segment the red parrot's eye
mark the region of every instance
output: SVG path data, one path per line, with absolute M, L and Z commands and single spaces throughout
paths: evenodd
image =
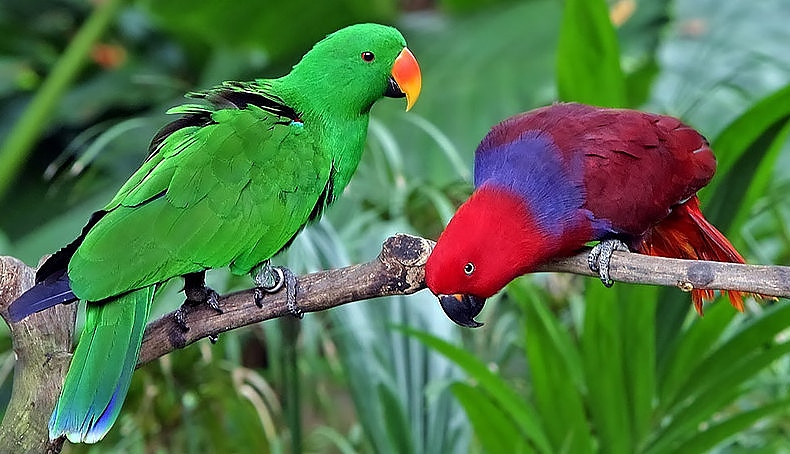
M 469 276 L 474 272 L 475 268 L 474 264 L 471 261 L 464 266 L 464 273 L 468 276 Z
M 371 62 L 373 61 L 375 57 L 373 53 L 368 51 L 364 51 L 366 52 L 362 52 L 361 57 L 365 62 Z

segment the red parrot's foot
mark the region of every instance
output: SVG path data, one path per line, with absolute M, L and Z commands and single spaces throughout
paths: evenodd
M 600 242 L 592 248 L 588 256 L 588 265 L 591 270 L 598 273 L 602 282 L 607 288 L 612 286 L 615 283 L 610 278 L 609 272 L 611 257 L 615 250 L 630 252 L 630 250 L 626 244 L 620 240 L 616 239 L 608 239 Z
M 185 316 L 185 306 L 193 306 L 205 304 L 221 315 L 223 312 L 219 305 L 219 294 L 209 287 L 205 285 L 205 271 L 184 275 L 184 292 L 186 299 L 182 306 L 177 309 L 174 314 L 175 321 L 183 331 L 188 331 L 189 329 L 186 323 Z
M 298 282 L 295 276 L 288 268 L 282 267 L 272 267 L 267 261 L 260 270 L 253 278 L 256 285 L 254 299 L 257 306 L 262 308 L 264 293 L 276 293 L 284 288 L 286 292 L 287 308 L 293 316 L 300 319 L 303 317 L 303 313 L 298 307 L 296 301 L 296 296 L 298 288 Z

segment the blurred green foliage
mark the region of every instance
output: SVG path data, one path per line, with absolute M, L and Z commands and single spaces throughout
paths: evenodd
M 26 159 L 1 199 L 6 216 L 0 217 L 0 251 L 32 263 L 72 239 L 92 211 L 103 204 L 141 162 L 151 136 L 168 120 L 162 113 L 186 92 L 227 80 L 275 76 L 284 72 L 320 37 L 344 25 L 365 20 L 396 24 L 404 33 L 423 70 L 423 94 L 412 112 L 405 114 L 401 102 L 386 100 L 375 106 L 366 155 L 344 196 L 317 225 L 307 229 L 279 260 L 298 273 L 369 260 L 377 254 L 383 239 L 397 230 L 435 237 L 470 190 L 472 151 L 490 126 L 510 115 L 560 99 L 642 108 L 679 116 L 711 138 L 720 163 L 720 173 L 702 193 L 703 209 L 751 262 L 790 262 L 790 153 L 787 144 L 790 92 L 790 4 L 783 0 L 595 0 L 408 0 L 309 2 L 140 2 L 124 2 L 99 40 L 85 47 L 72 83 L 55 95 Z M 332 452 L 700 452 L 787 451 L 789 346 L 785 330 L 790 314 L 785 303 L 754 305 L 742 316 L 723 303 L 708 307 L 704 319 L 690 314 L 688 296 L 675 290 L 621 285 L 606 290 L 596 281 L 562 275 L 524 276 L 487 305 L 480 330 L 463 331 L 450 324 L 429 293 L 360 303 L 307 317 L 297 325 L 273 321 L 222 335 L 216 346 L 204 341 L 138 370 L 119 424 L 100 445 L 67 447 L 70 452 Z M 0 3 L 0 143 L 5 143 L 96 6 L 83 0 L 38 0 Z M 9 397 L 13 356 L 5 326 L 0 333 L 0 409 Z M 250 283 L 217 270 L 208 283 L 220 291 L 248 287 Z M 156 305 L 155 316 L 173 309 L 182 301 L 175 281 Z

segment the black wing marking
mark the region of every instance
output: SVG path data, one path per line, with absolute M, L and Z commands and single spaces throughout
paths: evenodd
M 62 303 L 67 303 L 78 300 L 75 294 L 71 291 L 69 278 L 67 274 L 68 264 L 73 255 L 91 229 L 108 212 L 101 210 L 93 213 L 87 224 L 83 228 L 81 234 L 73 241 L 59 250 L 47 259 L 36 272 L 35 285 L 9 305 L 9 314 L 12 321 L 17 322 L 31 314 Z
M 248 82 L 226 82 L 221 85 L 203 92 L 193 92 L 186 94 L 188 98 L 205 100 L 209 104 L 204 110 L 198 106 L 192 111 L 169 123 L 159 130 L 150 143 L 146 161 L 158 152 L 163 142 L 173 133 L 183 128 L 195 126 L 200 127 L 207 126 L 215 123 L 211 116 L 215 110 L 224 109 L 244 109 L 251 104 L 275 115 L 288 119 L 288 124 L 292 121 L 300 121 L 300 115 L 291 107 L 286 105 L 283 100 L 276 96 L 261 91 L 262 87 Z
M 293 121 L 300 121 L 300 116 L 296 110 L 285 104 L 283 100 L 275 95 L 262 91 L 263 86 L 247 82 L 226 82 L 221 86 L 204 92 L 196 93 L 190 93 L 188 97 L 199 99 L 205 99 L 218 108 L 236 108 L 241 109 L 245 108 L 249 105 L 253 105 L 278 116 L 287 118 Z
M 73 241 L 56 252 L 45 261 L 37 271 L 35 281 L 39 283 L 61 278 L 61 274 L 67 270 L 68 264 L 75 251 L 81 244 L 87 234 L 96 223 L 108 213 L 105 211 L 101 210 L 93 213 L 87 224 L 83 228 L 81 234 Z
M 334 185 L 335 173 L 336 173 L 334 165 L 333 165 L 330 170 L 329 178 L 312 211 L 308 218 L 308 224 L 319 219 L 322 214 L 324 209 L 329 205 L 334 202 Z
M 193 126 L 201 127 L 214 123 L 211 117 L 211 112 L 207 110 L 205 111 L 198 111 L 184 115 L 180 118 L 169 123 L 163 127 L 156 133 L 151 142 L 148 149 L 149 153 L 145 161 L 147 161 L 158 152 L 162 144 L 168 136 L 180 129 Z

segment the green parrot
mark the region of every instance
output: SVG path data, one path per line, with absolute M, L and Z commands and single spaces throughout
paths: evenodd
M 94 213 L 79 237 L 46 260 L 37 273 L 35 286 L 12 303 L 9 309 L 13 321 L 55 305 L 79 300 L 87 302 L 86 321 L 71 362 L 59 400 L 48 424 L 51 440 L 64 435 L 72 442 L 94 443 L 103 438 L 118 417 L 136 365 L 150 308 L 158 286 L 173 277 L 184 276 L 187 302 L 216 304 L 217 293 L 204 285 L 205 270 L 228 266 L 237 276 L 263 270 L 254 277 L 259 288 L 273 276 L 267 260 L 288 246 L 305 225 L 314 220 L 341 194 L 358 165 L 364 147 L 371 106 L 382 97 L 406 97 L 408 111 L 419 95 L 421 84 L 420 69 L 399 30 L 376 24 L 358 24 L 339 30 L 318 42 L 285 77 L 244 82 L 228 82 L 206 91 L 186 95 L 202 103 L 181 105 L 168 111 L 182 116 L 164 127 L 153 137 L 148 158 L 103 209 Z M 288 301 L 292 313 L 299 315 L 295 302 Z

